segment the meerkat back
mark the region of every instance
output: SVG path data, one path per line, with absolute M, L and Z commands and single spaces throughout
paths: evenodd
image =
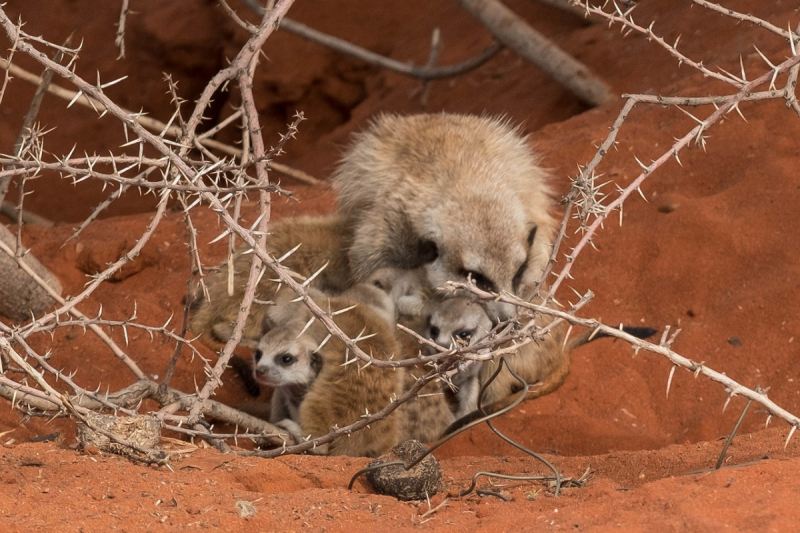
M 337 214 L 318 217 L 301 217 L 281 219 L 270 225 L 266 244 L 268 252 L 278 258 L 300 245 L 282 264 L 303 278 L 309 277 L 327 264 L 326 268 L 314 280 L 311 286 L 330 292 L 339 292 L 350 286 L 352 278 L 346 253 L 351 233 L 350 223 Z M 227 261 L 221 265 L 219 271 L 206 278 L 207 297 L 198 289 L 194 297 L 194 311 L 190 325 L 192 331 L 214 341 L 220 341 L 213 333 L 213 328 L 219 324 L 228 325 L 234 321 L 243 297 L 253 254 L 236 253 L 233 262 L 233 284 L 230 288 Z M 273 300 L 279 286 L 272 271 L 268 268 L 257 287 L 256 299 L 263 301 Z M 244 338 L 258 339 L 261 334 L 260 318 L 263 311 L 258 303 L 254 303 L 246 323 Z
M 358 421 L 365 415 L 376 413 L 391 403 L 402 391 L 404 373 L 403 369 L 379 368 L 373 365 L 365 367 L 363 362 L 353 360 L 354 356 L 338 338 L 333 336 L 318 352 L 322 360 L 322 369 L 300 405 L 300 425 L 305 433 L 313 438 L 327 434 L 335 427 L 343 427 Z M 361 335 L 374 335 L 359 342 L 358 346 L 366 353 L 377 359 L 388 359 L 398 350 L 391 326 L 367 307 L 357 306 L 349 311 L 335 316 L 335 322 L 351 339 Z M 400 441 L 401 414 L 396 411 L 387 417 L 351 434 L 336 438 L 328 448 L 328 455 L 342 455 L 375 457 L 387 451 Z M 331 298 L 331 307 L 343 309 L 352 305 L 352 301 L 341 298 Z

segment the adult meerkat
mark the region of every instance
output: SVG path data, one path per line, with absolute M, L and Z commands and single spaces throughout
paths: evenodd
M 348 253 L 355 277 L 361 279 L 378 268 L 387 266 L 410 269 L 424 266 L 431 285 L 437 287 L 448 281 L 463 281 L 470 277 L 483 289 L 527 295 L 548 262 L 556 223 L 551 214 L 552 196 L 546 175 L 521 132 L 503 119 L 441 113 L 433 115 L 381 115 L 363 132 L 358 134 L 333 176 L 333 186 L 339 195 L 341 213 L 353 221 L 353 241 Z M 515 307 L 501 302 L 487 303 L 491 318 L 503 320 L 516 315 Z
M 336 214 L 318 217 L 306 216 L 282 219 L 271 224 L 266 242 L 267 251 L 275 257 L 280 257 L 300 245 L 291 255 L 282 261 L 283 265 L 305 279 L 327 264 L 326 268 L 313 280 L 311 286 L 327 292 L 338 293 L 348 288 L 353 283 L 347 253 L 352 232 L 350 221 Z M 189 327 L 194 333 L 218 341 L 224 339 L 224 333 L 236 319 L 243 296 L 253 254 L 236 253 L 233 262 L 233 293 L 229 294 L 228 263 L 223 263 L 218 271 L 206 278 L 207 296 L 198 289 L 193 296 L 193 305 L 195 309 Z M 260 280 L 256 293 L 256 299 L 269 302 L 274 299 L 280 284 L 276 282 L 274 274 L 268 269 Z M 259 339 L 261 332 L 261 318 L 263 310 L 259 304 L 254 303 L 246 322 L 243 338 Z

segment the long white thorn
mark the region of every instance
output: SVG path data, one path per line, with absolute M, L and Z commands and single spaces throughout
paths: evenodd
M 786 449 L 793 435 L 797 428 L 797 426 L 793 425 L 790 431 L 784 446 L 784 450 Z
M 670 397 L 669 396 L 670 389 L 674 374 L 677 367 L 678 366 L 673 366 L 670 371 L 669 378 L 668 376 L 668 381 L 666 391 L 666 398 Z

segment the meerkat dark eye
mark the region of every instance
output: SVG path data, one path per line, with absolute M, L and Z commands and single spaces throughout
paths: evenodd
M 537 231 L 537 226 L 534 226 L 530 231 L 527 239 L 529 248 L 532 245 L 535 239 Z
M 430 263 L 437 259 L 439 254 L 437 245 L 433 241 L 427 240 L 419 240 L 418 242 L 417 251 L 419 262 L 423 265 Z
M 289 366 L 293 364 L 297 361 L 296 357 L 288 353 L 284 353 L 276 355 L 274 359 L 275 363 L 281 366 Z
M 374 286 L 381 290 L 385 290 L 385 287 L 383 283 L 382 282 L 378 280 L 375 280 L 372 282 L 373 286 Z
M 474 281 L 476 285 L 480 290 L 488 292 L 497 292 L 495 284 L 481 273 L 472 271 L 468 271 L 462 268 L 459 272 L 462 276 L 470 278 Z
M 457 338 L 463 341 L 467 342 L 471 339 L 472 333 L 472 331 L 466 330 L 457 333 Z
M 439 328 L 435 326 L 431 326 L 430 331 L 430 335 L 432 339 L 436 339 L 439 335 L 440 334 L 440 330 Z
M 256 350 L 254 354 L 254 358 L 256 363 L 260 361 L 263 355 L 263 352 L 260 350 Z
M 517 271 L 513 279 L 512 283 L 512 287 L 515 292 L 518 290 L 524 274 L 527 269 L 528 262 L 526 259 L 522 264 Z

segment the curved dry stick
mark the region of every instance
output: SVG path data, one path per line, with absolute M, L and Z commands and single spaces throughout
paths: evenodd
M 273 458 L 281 455 L 302 453 L 314 449 L 318 446 L 332 442 L 337 437 L 344 436 L 361 429 L 377 421 L 384 419 L 402 404 L 417 396 L 418 392 L 428 383 L 438 377 L 438 370 L 432 370 L 427 374 L 417 379 L 413 386 L 399 397 L 377 412 L 368 416 L 363 416 L 357 421 L 344 427 L 334 429 L 327 434 L 292 446 L 286 446 L 280 449 L 260 451 L 245 451 L 239 452 L 240 455 Z
M 49 401 L 55 404 L 62 410 L 68 412 L 96 432 L 101 433 L 115 442 L 130 449 L 138 452 L 148 459 L 157 457 L 161 459 L 153 459 L 153 463 L 163 461 L 164 454 L 155 450 L 144 448 L 137 444 L 114 433 L 98 427 L 85 416 L 93 411 L 73 404 L 67 397 L 57 391 L 47 383 L 42 374 L 38 372 L 17 353 L 5 337 L 0 336 L 0 352 L 20 366 L 43 390 L 41 391 Z M 3 381 L 7 379 L 2 375 Z
M 347 41 L 321 32 L 294 20 L 285 17 L 281 20 L 280 28 L 309 41 L 322 45 L 335 51 L 358 59 L 370 64 L 408 76 L 422 80 L 433 80 L 458 76 L 480 67 L 494 57 L 504 47 L 500 43 L 494 42 L 476 56 L 454 65 L 436 67 L 428 65 L 424 66 L 414 66 L 413 64 L 401 62 L 381 55 L 353 44 Z M 254 0 L 240 0 L 249 8 L 259 14 L 264 14 L 264 8 Z
M 586 18 L 587 14 L 582 8 L 574 5 L 568 0 L 535 0 L 540 3 L 548 5 L 555 8 L 572 14 L 578 17 Z
M 481 22 L 499 41 L 542 70 L 584 102 L 593 106 L 599 106 L 609 101 L 611 97 L 611 89 L 607 84 L 597 77 L 584 65 L 565 52 L 554 43 L 533 28 L 498 0 L 454 0 L 461 6 Z
M 503 48 L 502 44 L 494 42 L 477 55 L 457 64 L 437 67 L 429 66 L 416 66 L 391 59 L 359 47 L 341 39 L 325 34 L 295 21 L 285 18 L 281 23 L 281 28 L 310 41 L 321 44 L 338 52 L 346 54 L 371 64 L 411 77 L 426 81 L 453 77 L 461 75 L 478 68 L 496 56 Z
M 101 339 L 104 343 L 108 345 L 114 355 L 124 363 L 138 379 L 145 379 L 145 374 L 131 358 L 98 326 L 94 324 L 88 324 L 87 327 Z M 0 239 L 0 250 L 16 260 L 20 267 L 58 302 L 63 306 L 67 304 L 67 301 L 33 270 L 26 262 L 15 257 L 14 252 L 4 243 Z M 69 313 L 80 319 L 87 319 L 86 315 L 74 308 L 69 309 Z M 26 338 L 26 333 L 22 331 L 21 335 Z M 41 323 L 37 321 L 33 324 Z
M 246 433 L 246 436 L 255 435 L 265 444 L 272 446 L 280 446 L 294 442 L 292 437 L 284 430 L 265 421 L 214 400 L 207 400 L 202 412 L 207 418 L 229 424 L 255 433 Z M 163 387 L 156 383 L 144 378 L 116 392 L 103 394 L 104 400 L 117 406 L 120 411 L 126 412 L 140 404 L 143 400 L 152 399 L 163 405 L 177 404 L 179 408 L 187 409 L 190 405 L 194 395 L 181 392 L 169 387 Z M 54 411 L 61 411 L 64 405 L 50 393 L 15 382 L 0 374 L 0 396 L 16 404 L 23 403 L 52 418 Z M 78 408 L 93 411 L 101 410 L 108 407 L 104 402 L 86 395 L 77 394 L 69 399 L 72 405 Z M 164 416 L 163 418 L 185 424 L 187 417 L 173 416 Z
M 695 4 L 705 8 L 722 14 L 739 21 L 744 21 L 755 25 L 761 28 L 776 34 L 786 39 L 798 39 L 798 36 L 787 30 L 782 29 L 764 20 L 752 15 L 740 13 L 733 10 L 705 0 L 690 0 Z
M 119 54 L 117 59 L 125 58 L 125 43 L 124 41 L 127 16 L 129 12 L 129 0 L 122 0 L 121 10 L 119 20 L 117 26 L 117 30 L 115 40 L 115 44 L 119 49 Z
M 772 415 L 777 416 L 796 428 L 800 428 L 800 418 L 794 415 L 768 399 L 765 393 L 749 389 L 726 375 L 708 368 L 702 362 L 698 363 L 675 352 L 669 347 L 670 342 L 664 342 L 659 345 L 638 338 L 619 329 L 604 324 L 597 320 L 577 317 L 567 312 L 561 311 L 545 306 L 531 303 L 509 294 L 499 294 L 482 291 L 473 285 L 450 282 L 453 286 L 470 291 L 480 298 L 500 301 L 541 313 L 557 317 L 575 325 L 581 326 L 606 335 L 624 340 L 632 346 L 635 351 L 643 350 L 661 355 L 670 360 L 674 365 L 682 367 L 693 372 L 696 376 L 701 374 L 718 383 L 724 385 L 729 396 L 741 396 L 760 404 Z

